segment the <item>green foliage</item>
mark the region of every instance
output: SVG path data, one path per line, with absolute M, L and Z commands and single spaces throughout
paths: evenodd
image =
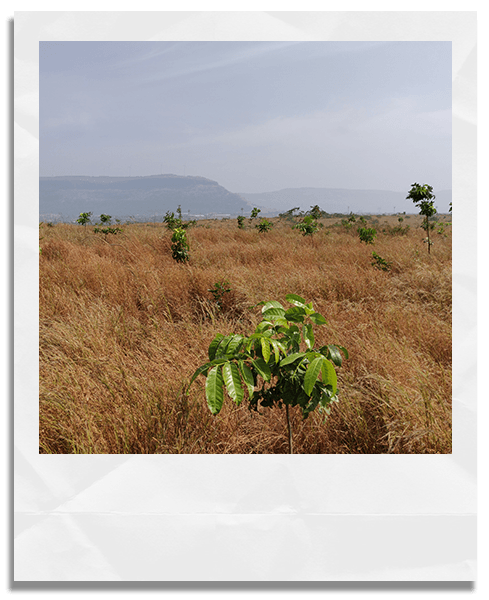
M 434 201 L 435 197 L 432 186 L 427 184 L 421 185 L 417 183 L 413 183 L 406 199 L 411 199 L 420 210 L 420 214 L 425 217 L 423 227 L 427 232 L 428 236 L 425 241 L 428 243 L 428 250 L 429 254 L 432 243 L 429 235 L 430 231 L 429 218 L 435 215 L 437 211 L 434 205 Z
M 295 207 L 283 213 L 279 213 L 279 217 L 281 218 L 285 218 L 287 220 L 293 220 L 295 216 L 300 216 L 300 214 L 296 215 L 293 213 L 300 211 L 300 207 Z
M 107 227 L 103 228 L 95 227 L 93 231 L 95 232 L 93 233 L 103 233 L 106 239 L 109 234 L 115 235 L 123 232 L 122 228 L 116 227 L 117 228 Z
M 376 230 L 373 228 L 362 227 L 358 229 L 358 234 L 360 238 L 360 241 L 365 243 L 368 244 L 373 244 L 375 240 L 375 238 L 377 234 Z
M 350 213 L 347 220 L 351 223 L 355 223 L 356 221 L 356 216 L 352 213 Z
M 207 403 L 212 414 L 217 415 L 221 410 L 224 400 L 224 388 L 232 400 L 239 406 L 247 394 L 250 409 L 257 410 L 261 407 L 286 406 L 288 416 L 288 406 L 300 406 L 304 419 L 316 408 L 328 417 L 331 403 L 338 400 L 336 366 L 342 366 L 342 352 L 348 359 L 348 352 L 341 346 L 329 345 L 316 349 L 313 325 L 326 325 L 326 319 L 314 310 L 312 305 L 296 294 L 288 294 L 285 299 L 292 306 L 286 310 L 278 301 L 262 302 L 262 319 L 251 336 L 217 334 L 209 346 L 208 361 L 194 372 L 189 385 L 200 375 L 206 376 L 205 392 Z
M 301 231 L 304 236 L 309 235 L 311 236 L 318 230 L 319 226 L 316 219 L 311 215 L 305 216 L 302 222 L 296 224 L 293 228 Z
M 372 253 L 372 258 L 375 260 L 370 264 L 376 268 L 380 270 L 387 271 L 389 271 L 391 263 L 386 260 L 379 255 L 374 251 Z
M 255 207 L 254 207 L 251 212 L 250 219 L 249 218 L 250 224 L 252 223 L 254 219 L 256 219 L 258 215 L 261 211 L 262 210 Z
M 100 216 L 100 220 L 102 224 L 105 224 L 110 225 L 112 216 L 105 214 L 101 214 Z
M 311 210 L 309 212 L 308 210 L 308 215 L 312 217 L 316 222 L 319 218 L 320 219 L 323 214 L 323 212 L 318 205 L 313 205 L 315 206 L 311 206 Z
M 243 229 L 244 227 L 244 221 L 245 219 L 243 215 L 239 215 L 237 218 L 238 226 L 239 229 Z
M 447 237 L 447 235 L 445 232 L 447 228 L 452 224 L 450 223 L 446 223 L 440 222 L 439 224 L 438 222 L 437 234 L 444 236 L 442 237 Z
M 166 224 L 167 228 L 172 231 L 176 229 L 187 229 L 191 226 L 197 222 L 194 220 L 184 222 L 182 219 L 182 214 L 180 206 L 178 206 L 177 213 L 179 217 L 175 217 L 175 213 L 168 211 L 167 212 L 163 220 Z
M 78 223 L 84 226 L 91 221 L 90 217 L 92 216 L 92 212 L 84 212 L 80 213 L 79 218 L 75 221 Z
M 222 308 L 222 301 L 225 294 L 230 292 L 232 290 L 229 286 L 229 281 L 226 280 L 222 281 L 216 282 L 212 288 L 207 290 L 212 294 L 214 302 L 215 302 L 219 310 L 223 309 Z
M 185 229 L 176 227 L 173 231 L 171 240 L 172 244 L 171 246 L 173 259 L 179 262 L 187 262 L 189 259 L 189 246 L 187 238 Z
M 266 219 L 262 219 L 260 222 L 255 225 L 259 232 L 261 233 L 270 231 L 274 224 Z
M 433 202 L 435 197 L 432 186 L 427 184 L 421 185 L 417 183 L 413 183 L 406 199 L 411 199 L 416 206 L 420 209 L 420 214 L 427 217 L 430 217 L 437 213 Z

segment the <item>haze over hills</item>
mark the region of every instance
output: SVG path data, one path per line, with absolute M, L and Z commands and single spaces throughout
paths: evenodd
M 183 215 L 233 214 L 249 213 L 252 209 L 243 198 L 236 194 L 230 192 L 216 182 L 199 176 L 180 176 L 167 174 L 161 175 L 130 177 L 116 177 L 102 176 L 98 177 L 80 176 L 40 177 L 39 188 L 40 215 L 58 215 L 65 220 L 76 218 L 82 212 L 92 212 L 94 216 L 104 213 L 111 215 L 115 218 L 133 216 L 140 218 L 156 215 L 164 216 L 168 210 L 175 212 L 180 204 Z
M 301 210 L 307 211 L 312 206 L 317 205 L 323 210 L 329 213 L 345 213 L 349 212 L 371 214 L 395 213 L 400 212 L 415 213 L 419 212 L 411 200 L 405 200 L 410 187 L 404 192 L 381 190 L 341 189 L 331 188 L 290 188 L 277 191 L 261 193 L 239 193 L 252 205 L 274 211 L 283 212 L 299 206 Z M 444 213 L 448 212 L 449 204 L 452 200 L 452 190 L 442 190 L 437 193 L 435 189 L 435 202 L 438 212 Z
M 123 177 L 60 176 L 56 177 L 40 177 L 39 186 L 40 219 L 69 221 L 77 218 L 81 212 L 92 212 L 95 218 L 104 212 L 116 218 L 127 218 L 131 216 L 139 220 L 148 220 L 153 217 L 163 217 L 167 211 L 175 212 L 180 205 L 183 215 L 192 218 L 199 217 L 249 215 L 253 206 L 260 208 L 263 216 L 273 216 L 296 207 L 306 211 L 315 204 L 328 213 L 346 213 L 350 212 L 369 214 L 401 212 L 418 213 L 412 202 L 406 199 L 407 192 L 398 192 L 382 190 L 358 190 L 323 188 L 293 188 L 261 193 L 232 193 L 214 181 L 198 176 L 162 175 Z M 435 191 L 438 212 L 448 212 L 448 204 L 451 200 L 451 190 Z

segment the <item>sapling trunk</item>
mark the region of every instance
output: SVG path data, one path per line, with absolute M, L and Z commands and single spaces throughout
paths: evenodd
M 428 241 L 428 251 L 430 255 L 430 248 L 431 244 L 430 243 L 430 228 L 429 223 L 428 216 L 426 216 L 426 225 Z
M 287 422 L 288 436 L 289 454 L 293 454 L 292 435 L 292 434 L 289 411 L 289 405 L 287 404 L 285 405 L 286 409 L 286 414 Z

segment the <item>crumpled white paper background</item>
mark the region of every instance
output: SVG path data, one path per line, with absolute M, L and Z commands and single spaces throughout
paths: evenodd
M 407 12 L 163 12 L 16 12 L 14 21 L 15 265 L 14 326 L 15 330 L 14 383 L 15 488 L 14 581 L 473 581 L 475 577 L 476 542 L 476 293 L 475 240 L 472 215 L 476 213 L 476 12 Z M 453 455 L 445 455 L 169 456 L 51 456 L 38 454 L 38 103 L 38 42 L 44 40 L 412 40 L 452 41 L 453 67 L 453 193 L 454 201 L 453 318 L 454 326 Z

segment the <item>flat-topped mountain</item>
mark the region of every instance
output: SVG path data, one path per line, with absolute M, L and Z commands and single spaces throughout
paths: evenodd
M 166 174 L 159 175 L 128 177 L 104 177 L 76 176 L 40 177 L 39 186 L 40 215 L 58 215 L 64 219 L 73 219 L 83 212 L 91 212 L 95 215 L 108 214 L 114 217 L 164 215 L 168 211 L 175 212 L 179 204 L 184 215 L 189 213 L 193 215 L 200 214 L 218 213 L 234 214 L 249 213 L 250 207 L 246 201 L 237 194 L 230 192 L 216 182 L 199 176 L 182 176 Z

